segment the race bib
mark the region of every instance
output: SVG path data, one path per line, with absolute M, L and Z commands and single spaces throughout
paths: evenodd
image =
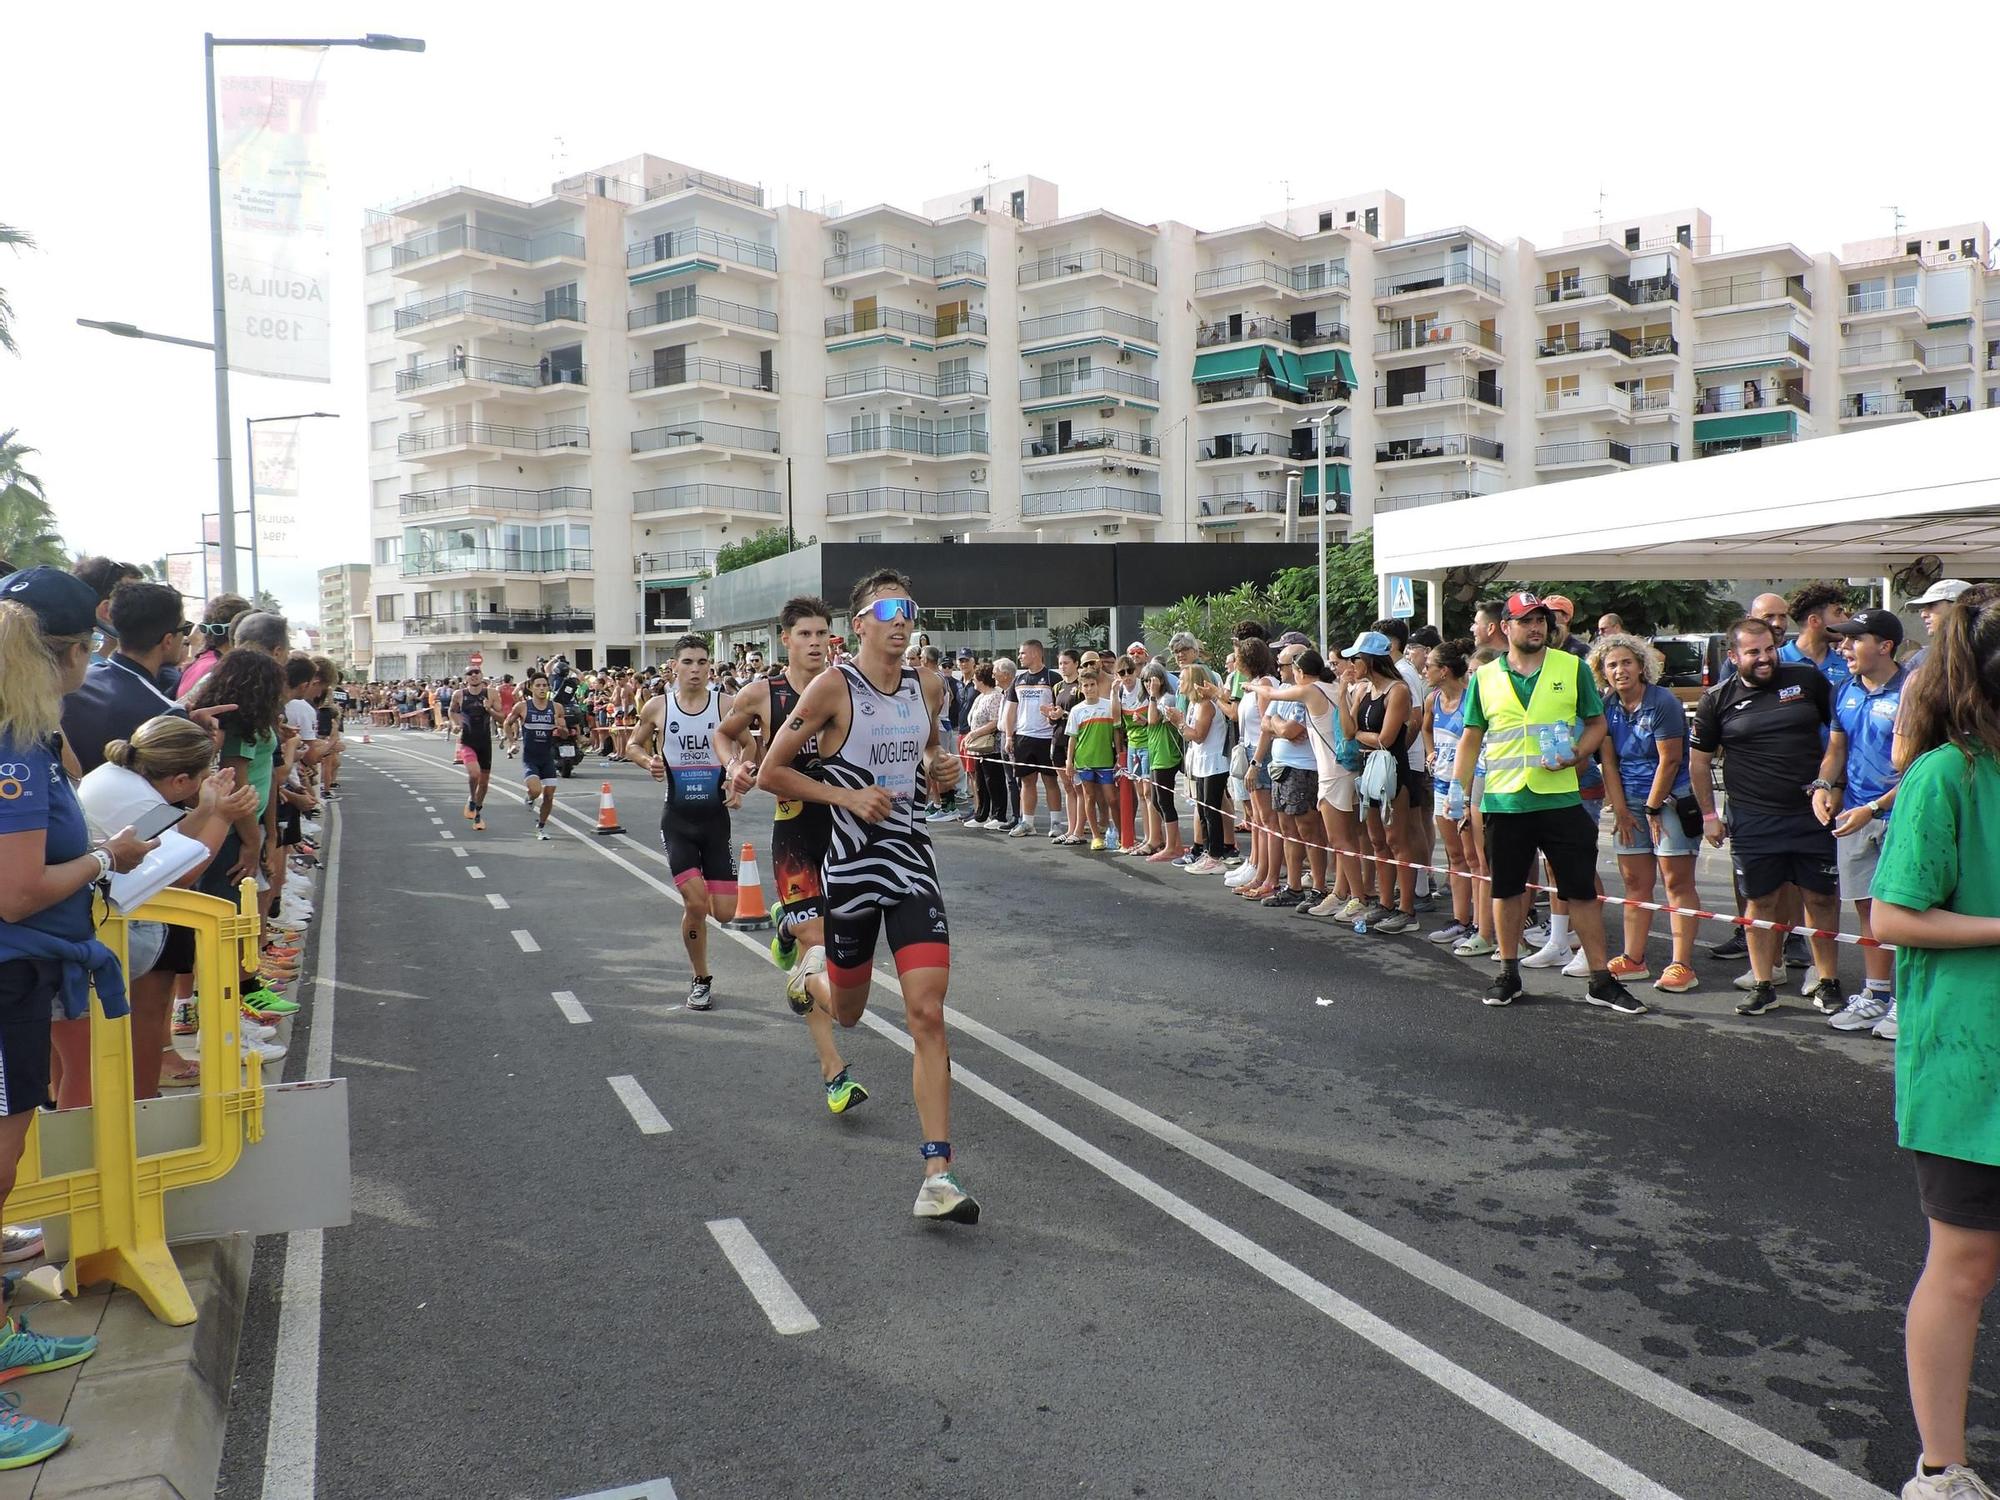
M 676 806 L 711 806 L 720 803 L 721 769 L 716 767 L 673 767 L 671 773 L 672 800 Z

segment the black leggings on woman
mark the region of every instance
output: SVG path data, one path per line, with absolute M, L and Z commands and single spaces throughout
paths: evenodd
M 1222 806 L 1227 787 L 1228 775 L 1226 771 L 1215 774 L 1190 778 L 1197 803 L 1197 816 L 1201 847 L 1206 854 L 1219 859 L 1232 847 L 1227 839 Z
M 1155 806 L 1163 820 L 1169 824 L 1179 821 L 1174 799 L 1174 788 L 1179 772 L 1179 767 L 1162 768 L 1155 766 L 1151 772 L 1153 783 L 1153 797 Z
M 981 821 L 1007 817 L 1008 810 L 1007 772 L 1003 757 L 996 753 L 976 756 L 977 776 L 975 817 Z

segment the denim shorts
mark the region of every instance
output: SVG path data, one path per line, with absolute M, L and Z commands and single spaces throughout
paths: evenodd
M 1614 826 L 1613 851 L 1615 855 L 1645 855 L 1672 856 L 1691 855 L 1699 852 L 1700 837 L 1686 834 L 1674 806 L 1670 801 L 1659 820 L 1661 836 L 1656 848 L 1652 824 L 1641 807 L 1633 806 L 1631 810 L 1637 823 L 1637 838 L 1629 843 L 1619 837 Z

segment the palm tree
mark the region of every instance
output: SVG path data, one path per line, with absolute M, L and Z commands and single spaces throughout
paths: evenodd
M 0 348 L 18 356 L 18 349 L 12 331 L 13 309 L 4 288 L 0 288 Z M 31 233 L 0 223 L 0 246 L 8 246 L 18 251 L 25 248 L 33 248 L 35 243 Z
M 142 575 L 146 581 L 163 584 L 169 583 L 168 568 L 168 558 L 164 554 L 154 561 L 141 565 Z
M 23 458 L 38 451 L 16 441 L 18 428 L 0 433 L 0 558 L 21 569 L 46 563 L 65 568 L 69 561 L 67 550 L 56 528 L 56 518 L 44 495 L 41 479 L 21 466 Z

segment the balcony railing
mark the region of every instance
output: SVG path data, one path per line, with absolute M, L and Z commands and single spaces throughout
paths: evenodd
M 1664 356 L 1679 356 L 1678 340 L 1671 335 L 1651 335 L 1630 340 L 1630 356 L 1635 359 L 1640 359 Z
M 1023 286 L 1087 272 L 1106 272 L 1148 285 L 1157 285 L 1158 275 L 1156 266 L 1137 258 L 1101 249 L 1086 249 L 1049 257 L 1021 266 L 1017 274 L 1017 284 Z
M 908 426 L 891 426 L 827 434 L 827 456 L 843 457 L 878 452 L 894 452 L 929 457 L 946 457 L 983 455 L 989 452 L 989 435 L 981 430 L 936 432 Z
M 987 259 L 977 252 L 960 251 L 937 257 L 928 256 L 893 245 L 879 244 L 824 258 L 823 275 L 828 278 L 881 269 L 926 279 L 939 280 L 962 276 L 984 278 L 987 273 Z
M 1632 460 L 1630 445 L 1605 439 L 1541 445 L 1536 448 L 1535 461 L 1537 468 L 1583 463 L 1613 463 L 1629 465 Z
M 489 609 L 405 616 L 401 623 L 404 635 L 415 637 L 482 634 L 530 634 L 545 635 L 587 633 L 594 631 L 594 610 Z
M 1333 343 L 1350 343 L 1349 325 L 1336 322 L 1315 324 L 1310 330 L 1296 329 L 1289 319 L 1254 316 L 1197 325 L 1197 347 L 1210 347 L 1241 342 L 1283 342 L 1299 347 L 1312 347 Z
M 899 331 L 927 338 L 946 338 L 966 334 L 983 334 L 988 330 L 985 314 L 949 313 L 939 317 L 914 313 L 895 308 L 878 308 L 825 317 L 823 323 L 824 337 L 844 337 L 878 331 Z
M 628 332 L 699 318 L 774 332 L 779 328 L 776 313 L 760 308 L 703 296 L 679 296 L 628 310 Z
M 1680 457 L 1680 446 L 1675 442 L 1657 442 L 1643 445 L 1635 445 L 1630 448 L 1632 466 L 1640 466 L 1678 462 Z
M 1842 369 L 1902 363 L 1922 363 L 1919 347 L 1913 342 L 1899 340 L 1843 347 L 1838 353 L 1838 362 Z
M 1504 462 L 1504 445 L 1500 441 L 1470 434 L 1448 435 L 1396 439 L 1378 443 L 1376 447 L 1376 462 L 1383 463 L 1456 457 Z
M 712 445 L 773 454 L 779 452 L 779 436 L 777 431 L 718 422 L 697 421 L 633 431 L 631 435 L 631 451 L 635 454 L 665 451 L 703 445 Z
M 1900 310 L 1922 311 L 1915 286 L 1847 290 L 1844 301 L 1844 311 L 1848 316 Z
M 1377 355 L 1462 343 L 1470 344 L 1497 354 L 1502 352 L 1501 335 L 1470 322 L 1448 321 L 1405 327 L 1401 326 L 1379 333 L 1373 343 Z
M 776 374 L 763 371 L 760 367 L 735 362 L 698 357 L 664 365 L 646 364 L 633 367 L 628 373 L 628 391 L 633 393 L 685 384 L 708 384 L 753 391 L 775 392 L 779 388 Z
M 1633 415 L 1643 415 L 1661 412 L 1669 412 L 1675 409 L 1675 391 L 1669 390 L 1635 391 L 1630 393 L 1630 405 Z
M 664 231 L 629 245 L 626 252 L 626 267 L 630 270 L 665 261 L 691 256 L 705 256 L 732 261 L 774 272 L 779 268 L 775 249 L 758 242 L 696 226 L 688 229 Z
M 585 321 L 586 305 L 582 300 L 572 297 L 525 301 L 469 291 L 461 291 L 396 308 L 394 316 L 395 331 L 401 332 L 450 317 L 462 316 L 531 326 L 554 321 Z
M 1801 440 L 1795 433 L 1778 433 L 1751 437 L 1705 441 L 1697 440 L 1697 459 L 1755 450 L 1766 447 L 1787 445 Z
M 716 550 L 697 549 L 671 549 L 654 552 L 642 552 L 635 555 L 633 561 L 633 572 L 642 575 L 657 575 L 665 578 L 692 577 L 712 569 L 716 558 Z
M 1266 285 L 1286 290 L 1292 287 L 1290 268 L 1269 261 L 1260 260 L 1232 264 L 1198 272 L 1195 279 L 1196 294 L 1239 287 Z
M 1611 386 L 1588 389 L 1544 391 L 1539 410 L 1544 415 L 1575 411 L 1588 408 L 1608 407 L 1628 415 L 1632 409 L 1631 398 L 1627 393 Z
M 1202 519 L 1223 518 L 1250 515 L 1270 515 L 1283 516 L 1286 512 L 1286 491 L 1263 489 L 1236 493 L 1202 496 L 1199 502 L 1199 514 Z M 1318 496 L 1301 494 L 1298 504 L 1298 514 L 1301 519 L 1317 518 L 1320 509 Z M 1328 513 L 1346 515 L 1350 510 L 1349 496 L 1336 495 Z
M 648 202 L 692 189 L 700 189 L 758 207 L 764 206 L 764 194 L 761 188 L 703 171 L 690 171 L 684 174 L 655 181 L 647 186 L 644 199 Z
M 1771 358 L 1794 357 L 1804 362 L 1811 359 L 1811 350 L 1808 342 L 1794 333 L 1776 333 L 1698 343 L 1693 347 L 1695 366 L 1700 367 Z
M 1113 368 L 1094 367 L 1084 372 L 1051 372 L 1021 380 L 1019 384 L 1020 398 L 1025 401 L 1102 392 L 1128 395 L 1154 401 L 1159 399 L 1159 384 L 1157 380 Z
M 1973 362 L 1973 350 L 1969 344 L 1941 344 L 1937 345 L 1918 346 L 1918 358 L 1927 370 L 1936 370 L 1971 366 Z
M 401 577 L 409 578 L 462 573 L 513 573 L 536 574 L 592 571 L 594 550 L 587 548 L 505 548 L 467 547 L 443 549 L 418 555 L 405 554 L 401 561 Z
M 1792 382 L 1773 389 L 1754 383 L 1747 388 L 1738 386 L 1705 388 L 1699 392 L 1696 414 L 1701 415 L 1791 407 L 1804 412 L 1810 412 L 1810 401 L 1802 386 Z
M 1702 285 L 1694 294 L 1693 305 L 1697 311 L 1713 311 L 1728 307 L 1789 299 L 1808 309 L 1814 304 L 1802 276 L 1792 276 L 1781 279 L 1751 276 Z
M 1411 407 L 1463 401 L 1473 401 L 1497 408 L 1502 406 L 1502 393 L 1496 382 L 1469 376 L 1450 376 L 1426 381 L 1420 388 L 1400 389 L 1385 385 L 1374 388 L 1374 406 L 1378 409 Z
M 1915 415 L 1916 408 L 1910 398 L 1896 393 L 1857 393 L 1841 398 L 1838 414 L 1842 417 L 1873 417 L 1904 414 Z
M 1585 330 L 1573 337 L 1545 338 L 1536 341 L 1537 358 L 1547 358 L 1609 350 L 1629 358 L 1633 352 L 1633 341 L 1627 336 L 1612 330 Z
M 465 423 L 445 425 L 398 435 L 398 454 L 412 454 L 459 446 L 494 447 L 538 452 L 569 448 L 588 448 L 589 428 L 579 425 L 562 425 L 539 429 L 484 423 Z
M 1236 432 L 1208 436 L 1199 441 L 1197 453 L 1199 461 L 1207 461 L 1257 457 L 1296 457 L 1307 456 L 1292 453 L 1292 439 L 1290 433 L 1256 432 Z
M 1377 497 L 1373 507 L 1377 513 L 1428 506 L 1475 498 L 1485 498 L 1487 493 L 1462 487 L 1424 491 L 1401 495 Z
M 1102 451 L 1119 452 L 1148 457 L 1159 457 L 1160 441 L 1153 437 L 1114 429 L 1098 428 L 1073 431 L 1067 438 L 1039 438 L 1021 440 L 1021 456 L 1025 459 L 1042 458 L 1072 453 Z
M 1021 513 L 1024 518 L 1061 516 L 1106 511 L 1115 513 L 1157 517 L 1163 513 L 1160 494 L 1114 486 L 1100 485 L 1040 494 L 1028 494 L 1021 497 Z
M 582 366 L 558 367 L 545 358 L 537 364 L 518 363 L 473 356 L 461 357 L 396 370 L 395 386 L 398 393 L 403 394 L 462 380 L 474 380 L 526 389 L 537 389 L 551 385 L 587 386 L 586 368 Z
M 986 372 L 968 370 L 946 375 L 938 375 L 889 365 L 826 376 L 824 393 L 829 399 L 878 392 L 894 392 L 941 400 L 989 393 L 989 384 Z
M 1122 310 L 1101 306 L 1025 319 L 1019 323 L 1019 339 L 1022 344 L 1053 338 L 1096 332 L 1107 332 L 1154 343 L 1159 341 L 1160 330 L 1157 322 Z
M 829 517 L 892 514 L 935 516 L 986 515 L 990 510 L 989 491 L 974 489 L 959 489 L 944 491 L 926 491 L 901 487 L 883 486 L 864 489 L 829 493 L 826 498 L 826 512 Z
M 538 490 L 467 484 L 399 495 L 399 514 L 406 517 L 467 510 L 531 514 L 562 510 L 591 510 L 592 490 L 581 486 L 562 486 Z
M 1545 284 L 1535 288 L 1534 300 L 1538 308 L 1607 295 L 1631 305 L 1640 305 L 1679 300 L 1679 284 L 1672 275 L 1634 280 L 1625 276 L 1599 275 L 1571 279 L 1556 285 Z
M 511 234 L 474 225 L 454 225 L 428 231 L 406 238 L 392 247 L 391 266 L 402 267 L 438 255 L 469 250 L 481 254 L 531 263 L 559 257 L 584 258 L 585 242 L 581 235 L 564 231 L 550 231 L 530 237 Z
M 641 490 L 633 492 L 632 507 L 634 515 L 656 512 L 701 510 L 747 512 L 776 515 L 782 512 L 783 498 L 780 492 L 713 483 L 690 483 Z
M 1442 290 L 1463 285 L 1498 298 L 1503 295 L 1501 283 L 1496 277 L 1467 265 L 1449 265 L 1419 270 L 1415 269 L 1376 279 L 1374 295 L 1378 300 L 1417 292 Z

